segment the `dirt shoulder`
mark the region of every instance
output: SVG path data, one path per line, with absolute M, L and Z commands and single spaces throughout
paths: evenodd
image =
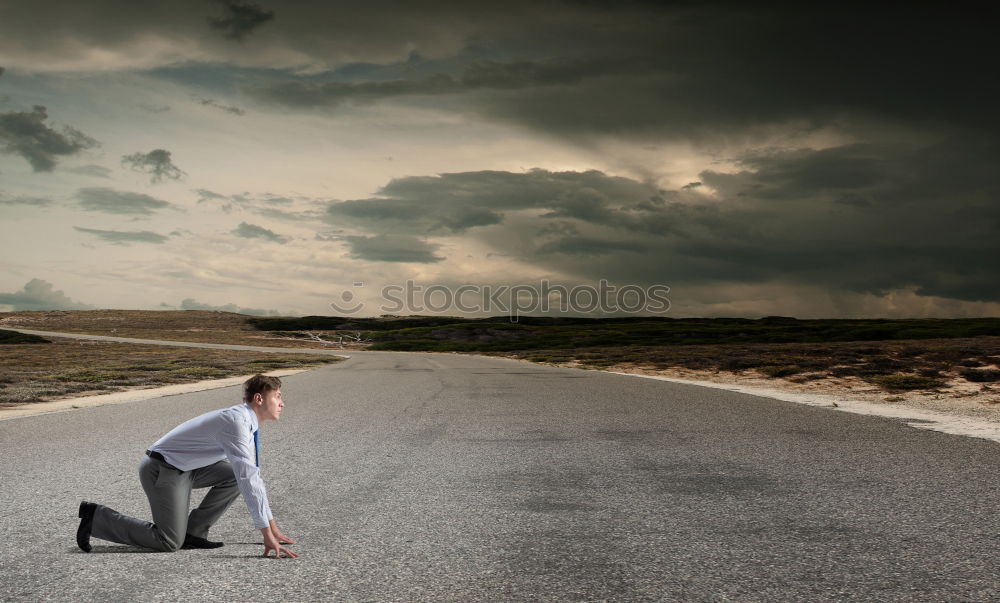
M 0 415 L 7 408 L 58 399 L 186 383 L 279 370 L 301 369 L 344 360 L 335 356 L 327 356 L 179 347 L 53 338 L 47 343 L 29 343 L 7 344 L 0 346 Z
M 19 405 L 8 408 L 0 408 L 0 421 L 49 413 L 69 411 L 75 409 L 134 402 L 187 393 L 240 385 L 252 375 L 240 375 L 240 376 L 136 389 L 131 389 L 105 394 L 77 396 Z M 303 372 L 309 369 L 287 369 L 266 372 L 269 376 L 283 377 Z
M 1000 337 L 986 336 L 971 338 L 869 342 L 753 344 L 583 348 L 563 350 L 545 350 L 492 354 L 558 366 L 611 371 L 754 389 L 763 392 L 772 390 L 821 399 L 861 402 L 876 405 L 946 413 L 1000 424 Z
M 949 381 L 946 388 L 928 391 L 887 392 L 856 377 L 846 377 L 796 383 L 781 379 L 770 378 L 748 371 L 730 373 L 676 369 L 651 369 L 631 364 L 608 367 L 602 370 L 649 376 L 665 377 L 689 381 L 702 381 L 725 385 L 739 386 L 760 391 L 775 390 L 817 398 L 869 403 L 889 407 L 916 409 L 949 414 L 993 422 L 1000 426 L 1000 387 L 984 390 L 980 384 L 973 384 L 957 379 Z

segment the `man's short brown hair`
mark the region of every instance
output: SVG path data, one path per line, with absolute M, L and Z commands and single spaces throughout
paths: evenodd
M 243 385 L 243 398 L 245 403 L 250 403 L 256 394 L 265 395 L 271 391 L 279 389 L 282 383 L 280 379 L 276 377 L 257 374 L 246 381 Z

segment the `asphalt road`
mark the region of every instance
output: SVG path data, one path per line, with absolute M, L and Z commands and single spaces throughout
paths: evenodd
M 897 420 L 861 416 L 725 391 L 597 372 L 545 367 L 507 360 L 445 354 L 353 353 L 353 359 L 286 378 L 283 394 L 287 405 L 280 422 L 264 424 L 262 461 L 273 510 L 284 531 L 299 540 L 297 560 L 262 560 L 260 540 L 240 499 L 209 535 L 227 542 L 223 549 L 156 553 L 94 540 L 94 553 L 84 555 L 74 543 L 78 502 L 89 499 L 139 517 L 149 517 L 136 472 L 143 449 L 175 425 L 199 413 L 239 402 L 236 387 L 0 422 L 0 598 L 7 600 L 400 600 L 987 601 L 1000 599 L 999 445 L 995 442 L 914 429 Z

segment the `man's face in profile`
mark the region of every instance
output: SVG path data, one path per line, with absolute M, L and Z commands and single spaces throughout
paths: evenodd
M 274 389 L 261 394 L 263 401 L 261 407 L 261 415 L 264 420 L 279 420 L 281 411 L 284 406 L 280 389 Z

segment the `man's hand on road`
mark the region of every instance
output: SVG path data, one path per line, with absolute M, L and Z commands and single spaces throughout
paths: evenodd
M 279 544 L 279 540 L 274 535 L 270 527 L 266 527 L 261 529 L 264 541 L 264 557 L 269 557 L 272 550 L 274 551 L 276 559 L 281 559 L 283 554 L 287 557 L 292 558 L 298 558 L 298 554 L 291 550 L 284 547 Z
M 297 541 L 291 538 L 284 535 L 277 526 L 276 522 L 273 519 L 269 521 L 271 531 L 274 536 L 280 544 L 297 544 Z

